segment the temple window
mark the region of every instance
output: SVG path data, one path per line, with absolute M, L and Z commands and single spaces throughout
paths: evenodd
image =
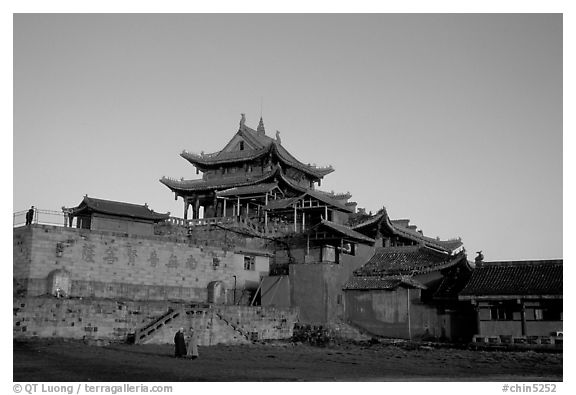
M 255 257 L 253 256 L 245 256 L 244 259 L 244 270 L 248 270 L 253 271 L 255 270 Z
M 239 148 L 241 151 L 244 150 L 244 141 L 240 141 L 239 146 Z

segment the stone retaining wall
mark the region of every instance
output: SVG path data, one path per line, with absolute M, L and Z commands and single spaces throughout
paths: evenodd
M 77 297 L 118 298 L 133 300 L 174 300 L 207 302 L 207 286 L 213 281 L 221 281 L 227 294 L 225 300 L 231 299 L 234 285 L 239 295 L 243 289 L 256 289 L 261 276 L 269 274 L 269 258 L 266 254 L 264 241 L 246 238 L 240 243 L 240 236 L 232 232 L 212 227 L 204 227 L 196 230 L 188 237 L 170 235 L 156 236 L 145 236 L 42 225 L 33 225 L 13 229 L 13 252 L 14 294 L 18 296 L 35 296 L 51 293 L 50 276 L 57 272 L 59 279 L 69 277 L 64 283 L 70 288 L 65 290 L 68 296 Z M 244 256 L 254 256 L 254 265 L 249 270 L 245 269 Z M 232 247 L 241 243 L 242 247 Z
M 126 341 L 130 333 L 134 333 L 137 328 L 143 327 L 167 313 L 169 309 L 184 309 L 188 312 L 181 315 L 161 329 L 146 342 L 153 343 L 172 343 L 175 332 L 181 327 L 195 329 L 200 345 L 211 345 L 221 343 L 240 343 L 252 340 L 281 339 L 288 339 L 292 337 L 294 324 L 298 318 L 297 309 L 285 309 L 243 306 L 212 306 L 205 308 L 190 308 L 187 304 L 158 301 L 124 301 L 108 299 L 76 298 L 58 298 L 50 296 L 15 298 L 13 302 L 13 339 L 36 337 L 54 337 L 95 340 Z

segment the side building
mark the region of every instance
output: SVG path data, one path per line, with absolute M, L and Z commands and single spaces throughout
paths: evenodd
M 524 342 L 529 337 L 558 337 L 563 332 L 563 260 L 537 260 L 535 261 L 506 261 L 484 262 L 478 264 L 465 288 L 459 294 L 459 299 L 473 306 L 476 312 L 477 328 L 476 335 L 481 338 L 492 337 L 510 342 L 512 338 L 524 338 Z
M 427 237 L 407 220 L 392 221 L 384 208 L 381 213 L 357 225 L 353 229 L 374 238 L 376 247 L 374 253 L 365 264 L 356 270 L 344 286 L 346 319 L 350 323 L 370 333 L 385 337 L 416 339 L 470 340 L 475 331 L 473 309 L 458 300 L 458 292 L 463 288 L 470 276 L 471 270 L 461 240 L 439 240 Z

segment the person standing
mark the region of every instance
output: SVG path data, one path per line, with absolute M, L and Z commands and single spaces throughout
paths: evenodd
M 188 341 L 187 346 L 187 357 L 192 358 L 190 359 L 195 359 L 199 357 L 196 334 L 192 326 L 190 329 Z
M 31 225 L 33 221 L 35 208 L 33 207 L 35 206 L 31 206 L 31 208 L 27 211 L 26 216 L 26 225 Z
M 175 349 L 175 357 L 179 358 L 182 357 L 186 356 L 187 352 L 186 348 L 186 344 L 184 336 L 184 330 L 185 329 L 181 328 L 176 332 L 174 339 Z

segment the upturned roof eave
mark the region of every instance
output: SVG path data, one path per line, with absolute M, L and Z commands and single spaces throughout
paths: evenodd
M 260 177 L 252 179 L 247 179 L 243 181 L 233 180 L 228 183 L 224 182 L 220 184 L 207 185 L 203 180 L 197 180 L 201 182 L 195 183 L 194 187 L 188 187 L 181 184 L 183 181 L 176 180 L 166 177 L 162 177 L 159 181 L 170 189 L 176 193 L 186 193 L 198 191 L 212 191 L 252 185 L 264 182 L 273 177 L 278 173 L 279 169 L 276 167 L 269 172 Z M 224 178 L 223 181 L 227 181 Z
M 348 238 L 354 241 L 359 242 L 365 243 L 373 245 L 375 242 L 375 240 L 364 235 L 354 231 L 351 229 L 342 225 L 336 224 L 330 221 L 323 219 L 322 221 L 311 229 L 321 226 L 325 226 L 340 234 L 346 238 Z
M 259 150 L 255 150 L 251 153 L 247 151 L 247 155 L 229 158 L 220 158 L 215 154 L 210 154 L 210 156 L 203 156 L 191 153 L 187 151 L 184 151 L 179 155 L 192 164 L 200 169 L 205 169 L 217 167 L 225 164 L 236 163 L 241 163 L 255 160 L 266 155 L 269 151 L 266 149 L 261 149 Z
M 419 232 L 413 232 L 400 226 L 394 224 L 388 215 L 387 210 L 383 207 L 383 212 L 360 224 L 353 226 L 352 229 L 361 233 L 361 230 L 374 225 L 379 227 L 383 225 L 393 234 L 407 238 L 420 244 L 427 245 L 428 247 L 432 247 L 441 251 L 452 254 L 462 248 L 463 244 L 462 242 L 458 242 L 458 246 L 454 248 L 449 248 L 441 241 L 436 240 L 418 233 Z

